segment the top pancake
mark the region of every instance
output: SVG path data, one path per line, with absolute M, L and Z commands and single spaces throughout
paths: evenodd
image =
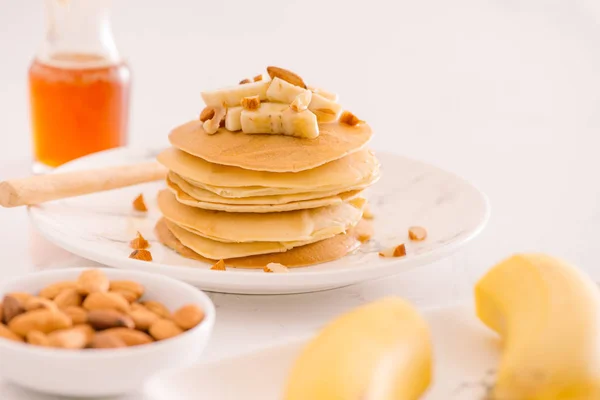
M 296 172 L 311 169 L 341 158 L 359 150 L 367 144 L 373 134 L 368 124 L 361 124 L 354 127 L 339 123 L 319 124 L 320 134 L 316 139 L 309 139 L 280 135 L 264 135 L 246 134 L 239 132 L 235 133 L 222 128 L 214 135 L 209 135 L 203 130 L 201 121 L 194 120 L 172 130 L 168 138 L 173 146 L 183 151 L 212 163 L 233 166 L 251 170 L 275 172 Z

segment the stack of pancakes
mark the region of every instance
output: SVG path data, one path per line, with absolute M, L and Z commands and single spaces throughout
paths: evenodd
M 167 188 L 158 193 L 158 204 L 163 217 L 156 226 L 157 237 L 162 243 L 187 257 L 210 262 L 223 259 L 229 267 L 262 268 L 270 262 L 280 263 L 288 267 L 306 266 L 337 259 L 355 250 L 360 244 L 356 234 L 357 226 L 361 220 L 365 201 L 359 194 L 379 178 L 379 163 L 366 145 L 373 133 L 367 124 L 351 126 L 336 122 L 319 125 L 320 135 L 314 139 L 309 139 L 279 135 L 250 135 L 239 132 L 234 133 L 222 128 L 214 135 L 207 134 L 203 129 L 201 121 L 192 121 L 173 130 L 168 137 L 172 147 L 161 153 L 157 159 L 168 169 Z

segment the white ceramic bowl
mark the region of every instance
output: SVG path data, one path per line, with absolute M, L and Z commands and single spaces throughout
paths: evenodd
M 203 351 L 211 334 L 215 319 L 215 309 L 213 303 L 204 293 L 190 285 L 161 275 L 142 272 L 111 269 L 104 268 L 104 273 L 112 280 L 133 280 L 143 284 L 146 290 L 143 299 L 150 299 L 159 301 L 172 311 L 186 304 L 198 304 L 204 311 L 206 316 L 202 323 L 196 327 L 174 338 L 146 345 L 117 349 L 100 349 L 70 350 L 46 348 L 15 342 L 0 338 L 0 376 L 19 385 L 41 392 L 64 395 L 89 397 L 121 394 L 140 388 L 144 381 L 159 372 L 178 367 L 188 366 L 197 360 Z M 44 271 L 16 278 L 0 284 L 0 296 L 10 292 L 20 292 L 36 293 L 45 286 L 58 281 L 74 280 L 85 268 Z

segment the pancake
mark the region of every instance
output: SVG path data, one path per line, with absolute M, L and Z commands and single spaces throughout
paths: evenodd
M 243 212 L 260 213 L 281 212 L 322 207 L 324 206 L 337 205 L 350 200 L 358 196 L 363 190 L 355 190 L 317 199 L 278 204 L 239 204 L 235 205 L 202 201 L 196 199 L 181 189 L 181 187 L 174 183 L 167 177 L 167 187 L 176 197 L 178 202 L 188 206 L 218 211 L 233 212 Z
M 284 252 L 293 248 L 305 245 L 332 237 L 335 235 L 330 235 L 323 237 L 317 237 L 308 241 L 282 242 L 247 242 L 241 243 L 223 242 L 204 237 L 189 229 L 182 227 L 166 218 L 164 218 L 168 228 L 178 240 L 198 254 L 211 259 L 223 259 Z
M 197 189 L 211 192 L 222 198 L 233 199 L 241 199 L 249 197 L 282 196 L 286 196 L 306 193 L 308 189 L 294 188 L 280 188 L 253 186 L 245 187 L 223 187 L 208 185 L 198 182 L 188 180 L 172 172 L 169 172 L 170 179 L 174 182 L 192 193 Z M 325 187 L 319 187 L 318 190 L 307 192 L 317 194 L 313 198 L 324 197 L 319 194 L 326 193 L 332 193 L 336 194 L 351 190 L 362 189 L 370 185 L 379 179 L 380 175 L 378 167 L 372 175 L 368 176 L 362 181 L 350 186 L 335 184 Z
M 261 241 L 276 242 L 310 241 L 343 232 L 361 219 L 365 200 L 361 198 L 357 198 L 345 203 L 337 205 L 312 209 L 273 213 L 233 213 L 200 209 L 192 207 L 179 203 L 173 193 L 166 189 L 159 192 L 158 197 L 158 205 L 163 216 L 176 224 L 210 239 L 227 242 L 257 242 Z
M 279 135 L 252 135 L 231 132 L 223 128 L 213 135 L 209 135 L 203 130 L 201 121 L 194 120 L 176 128 L 169 135 L 170 143 L 176 148 L 212 163 L 223 165 L 234 166 L 250 170 L 276 172 L 297 172 L 312 169 L 360 150 L 367 144 L 372 135 L 372 131 L 368 124 L 361 124 L 354 127 L 339 123 L 319 124 L 320 134 L 316 139 L 310 139 Z
M 167 183 L 171 182 L 177 186 L 187 194 L 197 200 L 205 202 L 226 204 L 231 205 L 243 205 L 247 204 L 254 205 L 274 205 L 283 204 L 323 198 L 340 194 L 339 190 L 320 192 L 312 192 L 283 195 L 261 196 L 257 196 L 234 198 L 229 198 L 220 196 L 212 192 L 196 187 L 192 185 L 180 177 L 173 173 L 169 173 L 167 179 Z M 362 190 L 370 185 L 380 177 L 378 175 L 375 179 L 360 184 L 347 189 L 349 191 Z
M 269 254 L 229 259 L 225 259 L 226 266 L 228 267 L 261 269 L 269 263 L 272 262 L 280 263 L 290 268 L 308 266 L 335 260 L 341 258 L 357 249 L 361 245 L 352 229 L 346 234 L 341 234 L 328 239 L 292 249 L 282 253 Z M 158 241 L 167 247 L 175 251 L 184 257 L 212 264 L 218 260 L 205 258 L 184 245 L 177 239 L 169 229 L 164 219 L 160 219 L 155 226 L 155 233 Z
M 171 171 L 193 184 L 198 183 L 218 187 L 242 187 L 289 188 L 300 189 L 295 192 L 322 191 L 331 186 L 340 187 L 348 187 L 364 181 L 367 177 L 371 176 L 378 167 L 378 162 L 370 150 L 364 149 L 351 154 L 313 169 L 297 172 L 275 173 L 249 170 L 230 166 L 214 164 L 174 148 L 169 148 L 158 155 L 157 160 Z

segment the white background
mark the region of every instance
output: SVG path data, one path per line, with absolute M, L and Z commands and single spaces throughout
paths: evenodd
M 131 143 L 137 145 L 165 144 L 169 129 L 197 116 L 202 107 L 200 90 L 227 85 L 261 72 L 267 64 L 292 68 L 311 83 L 339 93 L 342 104 L 370 123 L 377 134 L 372 146 L 430 162 L 468 178 L 489 195 L 493 213 L 488 228 L 466 249 L 448 260 L 423 268 L 423 274 L 391 281 L 394 285 L 370 283 L 369 296 L 360 296 L 368 289 L 303 296 L 301 303 L 316 310 L 314 320 L 288 324 L 289 329 L 312 328 L 345 307 L 385 293 L 406 295 L 428 304 L 468 295 L 470 284 L 496 261 L 518 251 L 542 251 L 566 258 L 600 279 L 600 157 L 600 9 L 595 0 L 447 0 L 350 1 L 306 0 L 198 1 L 118 0 L 113 7 L 114 31 L 120 48 L 133 70 L 134 82 L 132 108 Z M 26 71 L 42 39 L 44 24 L 41 0 L 0 0 L 0 179 L 25 173 L 30 155 Z M 17 273 L 26 265 L 41 266 L 58 251 L 29 231 L 24 210 L 0 210 L 0 253 L 11 255 L 8 262 L 2 261 L 2 274 Z M 279 309 L 302 307 L 295 296 L 277 298 L 230 296 L 227 303 L 242 314 L 271 307 Z M 452 297 L 439 297 L 439 288 L 450 288 Z M 317 310 L 321 305 L 336 303 L 336 308 Z M 269 313 L 260 313 L 261 323 L 269 322 Z M 235 332 L 221 330 L 233 340 Z M 250 323 L 252 316 L 237 322 Z

